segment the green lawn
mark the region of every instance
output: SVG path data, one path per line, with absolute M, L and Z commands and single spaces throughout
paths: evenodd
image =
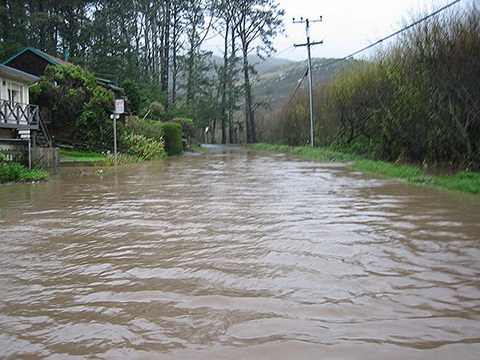
M 101 162 L 105 161 L 108 155 L 109 154 L 103 154 L 92 152 L 83 152 L 68 150 L 60 149 L 60 158 L 64 160 L 74 161 L 79 162 Z

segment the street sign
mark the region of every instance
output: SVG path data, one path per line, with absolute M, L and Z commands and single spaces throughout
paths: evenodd
M 124 100 L 122 99 L 116 99 L 115 102 L 115 113 L 118 114 L 123 114 L 124 112 Z

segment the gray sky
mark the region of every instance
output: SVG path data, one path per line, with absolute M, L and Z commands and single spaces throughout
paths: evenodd
M 402 28 L 402 24 L 411 23 L 412 15 L 420 13 L 426 15 L 454 1 L 452 0 L 276 0 L 285 11 L 285 36 L 279 35 L 274 42 L 277 52 L 276 57 L 300 61 L 306 58 L 306 47 L 294 48 L 294 43 L 304 43 L 306 39 L 304 24 L 293 24 L 292 17 L 297 19 L 301 17 L 313 20 L 323 17 L 323 22 L 311 23 L 311 41 L 318 41 L 323 40 L 325 44 L 312 47 L 312 57 L 330 57 L 341 58 L 374 42 Z M 217 54 L 221 54 L 221 46 L 211 41 L 206 48 Z M 473 0 L 465 0 L 456 7 Z

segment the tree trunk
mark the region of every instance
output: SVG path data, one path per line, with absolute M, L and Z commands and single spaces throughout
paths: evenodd
M 231 34 L 231 50 L 229 68 L 229 115 L 228 119 L 229 125 L 229 140 L 230 144 L 235 143 L 234 136 L 233 118 L 234 114 L 235 98 L 235 74 L 234 76 L 235 68 L 235 58 L 236 54 L 235 35 L 235 29 L 232 25 Z
M 249 76 L 248 50 L 244 46 L 243 51 L 243 61 L 244 67 L 243 65 L 244 77 L 244 84 L 246 109 L 246 117 L 247 139 L 247 143 L 256 143 L 256 136 L 254 115 L 252 101 L 252 94 L 250 81 Z
M 229 19 L 226 19 L 225 29 L 224 46 L 224 63 L 222 77 L 223 77 L 221 86 L 222 86 L 221 90 L 222 94 L 221 101 L 221 107 L 222 129 L 222 144 L 226 144 L 226 126 L 227 118 L 226 120 L 227 113 L 226 109 L 227 105 L 226 99 L 227 93 L 227 75 L 228 61 L 229 29 Z
M 169 73 L 168 69 L 169 65 L 170 41 L 170 21 L 171 13 L 170 0 L 165 0 L 165 8 L 163 28 L 164 28 L 163 35 L 163 42 L 161 52 L 161 88 L 163 92 L 168 92 L 168 87 Z M 165 106 L 168 110 L 168 96 Z

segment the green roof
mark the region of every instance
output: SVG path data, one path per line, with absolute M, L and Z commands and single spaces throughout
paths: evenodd
M 67 64 L 69 63 L 65 61 L 50 55 L 44 52 L 34 48 L 30 47 L 26 47 L 18 53 L 14 55 L 1 64 L 6 65 L 24 53 L 29 51 L 33 53 L 47 61 L 53 65 L 58 66 Z

